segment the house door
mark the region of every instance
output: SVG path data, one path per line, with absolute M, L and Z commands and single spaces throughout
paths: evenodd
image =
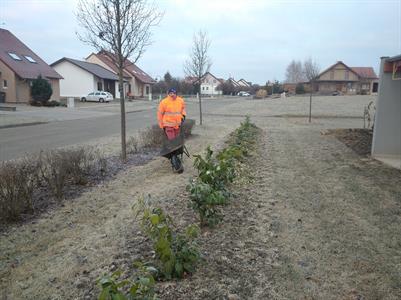
M 374 82 L 373 85 L 372 89 L 372 93 L 377 93 L 378 91 L 378 82 Z
M 112 94 L 114 98 L 116 97 L 115 92 L 115 81 L 111 80 L 104 80 L 105 90 L 106 91 Z

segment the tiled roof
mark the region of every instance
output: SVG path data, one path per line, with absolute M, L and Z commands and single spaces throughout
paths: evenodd
M 101 66 L 97 64 L 87 62 L 64 57 L 64 58 L 61 59 L 51 64 L 53 66 L 59 64 L 60 62 L 67 61 L 95 75 L 100 78 L 105 79 L 114 80 L 118 80 L 118 76 L 112 72 Z
M 234 86 L 238 87 L 241 85 L 239 83 L 232 78 L 229 78 L 228 81 L 232 83 Z
M 374 71 L 372 67 L 349 67 L 344 63 L 341 61 L 339 61 L 326 69 L 317 76 L 320 77 L 320 76 L 328 71 L 338 64 L 341 64 L 345 66 L 345 68 L 356 74 L 358 76 L 362 78 L 370 78 L 374 79 L 378 78 Z
M 9 31 L 0 28 L 0 60 L 21 78 L 26 79 L 36 79 L 40 75 L 44 78 L 49 78 L 62 79 L 63 77 L 59 74 L 17 38 Z M 10 53 L 14 54 L 17 59 L 13 58 Z
M 110 68 L 112 69 L 115 74 L 118 74 L 118 69 L 117 67 L 112 60 L 112 57 L 110 53 L 110 55 L 105 52 L 100 52 L 96 54 L 94 54 L 94 53 L 90 55 L 94 55 L 104 63 Z M 132 77 L 130 73 L 124 70 L 123 71 L 123 76 L 126 78 L 130 78 Z
M 351 69 L 361 77 L 364 78 L 378 78 L 374 71 L 372 67 L 351 67 Z
M 152 84 L 156 82 L 156 81 L 137 66 L 129 60 L 127 59 L 125 63 L 124 72 L 124 77 L 126 74 L 134 77 L 143 83 Z M 112 60 L 114 59 L 114 55 L 110 53 L 105 51 L 102 51 L 95 55 L 100 59 L 109 66 L 117 73 L 118 71 L 117 67 L 115 65 Z

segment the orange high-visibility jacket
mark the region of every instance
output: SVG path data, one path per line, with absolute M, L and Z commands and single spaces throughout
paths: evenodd
M 157 115 L 160 128 L 169 127 L 179 128 L 181 124 L 183 116 L 186 116 L 185 105 L 183 98 L 177 96 L 175 100 L 172 97 L 168 96 L 160 102 Z

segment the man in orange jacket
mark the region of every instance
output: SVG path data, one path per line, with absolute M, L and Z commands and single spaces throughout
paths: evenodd
M 185 104 L 184 99 L 178 96 L 177 97 L 177 92 L 174 88 L 170 88 L 168 92 L 168 96 L 160 102 L 157 115 L 158 119 L 159 127 L 163 129 L 168 139 L 171 140 L 177 137 L 180 133 L 180 128 L 182 124 L 186 117 Z M 173 152 L 170 159 L 174 170 L 179 173 L 183 173 L 183 168 L 181 162 L 178 157 L 178 152 Z

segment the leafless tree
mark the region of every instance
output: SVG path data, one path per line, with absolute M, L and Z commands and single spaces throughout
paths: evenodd
M 309 123 L 311 122 L 312 102 L 312 96 L 314 88 L 314 84 L 320 72 L 320 68 L 318 64 L 310 58 L 309 58 L 304 61 L 304 70 L 305 76 L 309 82 L 310 84 L 310 96 L 309 117 Z
M 200 121 L 200 125 L 202 125 L 202 112 L 201 87 L 202 79 L 205 73 L 209 72 L 211 65 L 211 60 L 208 55 L 208 51 L 211 43 L 207 36 L 207 32 L 200 31 L 195 33 L 193 37 L 193 44 L 192 48 L 190 52 L 189 59 L 185 62 L 184 67 L 184 71 L 186 75 L 191 77 L 195 77 L 197 82 L 199 86 L 199 99 Z
M 303 69 L 302 62 L 300 61 L 291 60 L 293 61 L 287 66 L 286 73 L 286 82 L 289 83 L 299 83 L 305 81 L 305 75 Z
M 148 4 L 147 0 L 79 0 L 76 14 L 78 22 L 83 29 L 83 33 L 77 33 L 80 40 L 93 47 L 99 51 L 103 51 L 108 54 L 118 70 L 121 113 L 121 130 L 122 152 L 122 159 L 126 161 L 126 135 L 124 91 L 123 84 L 123 70 L 127 66 L 129 58 L 134 64 L 142 56 L 146 49 L 151 43 L 152 28 L 159 24 L 163 14 L 158 11 L 154 4 Z

